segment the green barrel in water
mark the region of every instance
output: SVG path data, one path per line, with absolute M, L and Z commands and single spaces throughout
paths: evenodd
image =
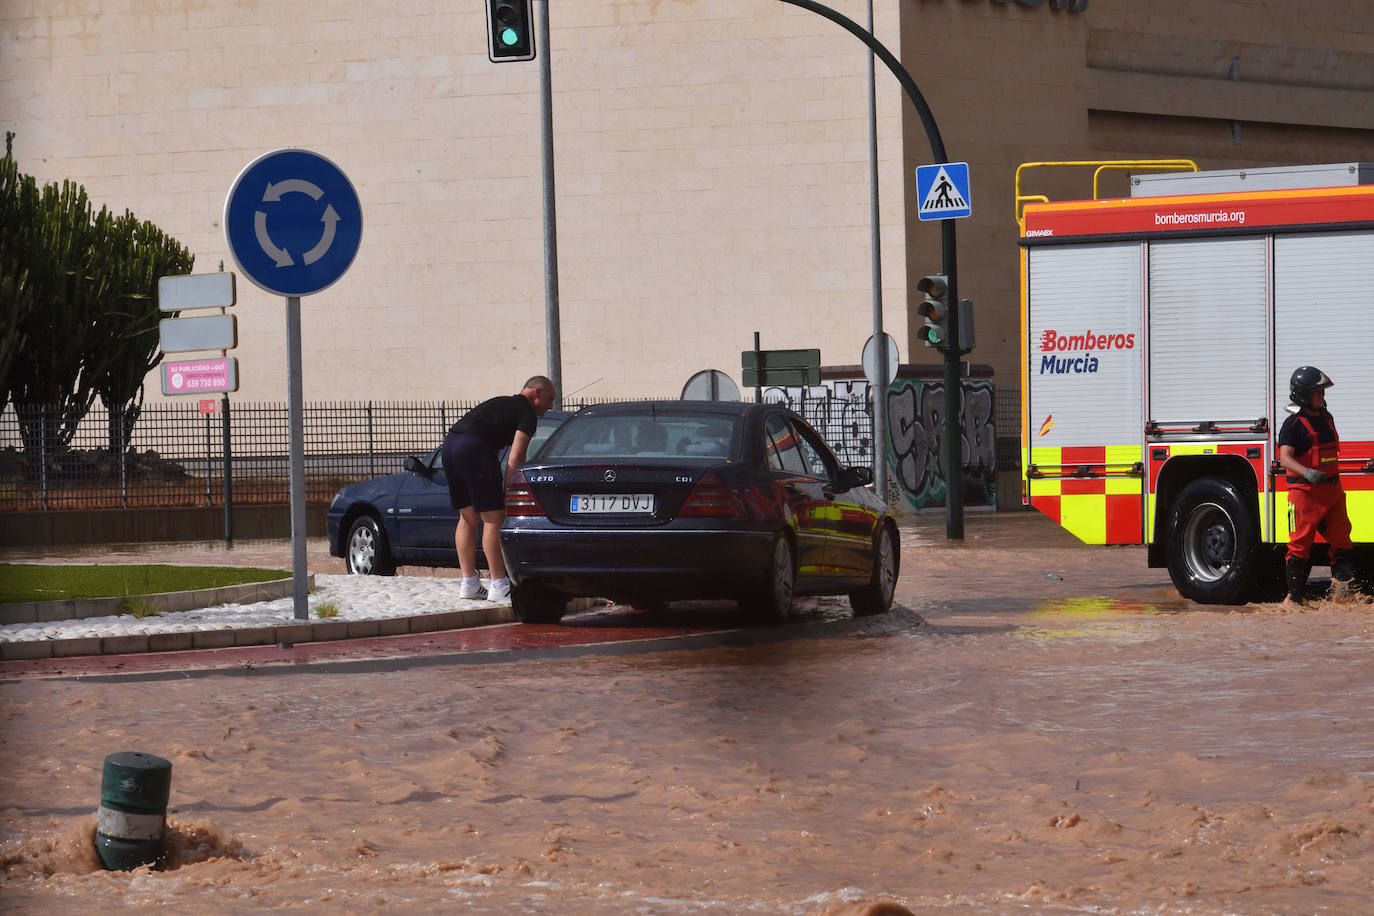
M 97 815 L 95 847 L 106 870 L 129 870 L 156 862 L 161 858 L 172 766 L 169 761 L 154 755 L 137 752 L 119 752 L 107 756 L 104 761 L 100 806 Z

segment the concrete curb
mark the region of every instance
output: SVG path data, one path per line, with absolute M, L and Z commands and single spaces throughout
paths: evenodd
M 0 660 L 59 658 L 94 655 L 178 651 L 287 643 L 298 643 L 412 634 L 514 622 L 513 610 L 508 604 L 489 607 L 401 617 L 352 621 L 336 619 L 312 620 L 274 626 L 233 628 L 97 637 L 85 637 L 0 643 Z
M 146 601 L 160 613 L 179 612 L 227 604 L 241 604 L 275 600 L 293 595 L 293 578 L 289 575 L 281 579 L 207 589 L 162 593 L 148 595 L 31 602 L 0 603 L 0 625 L 52 622 L 118 615 L 124 602 L 132 600 Z M 307 581 L 311 591 L 315 585 L 315 574 L 308 574 Z

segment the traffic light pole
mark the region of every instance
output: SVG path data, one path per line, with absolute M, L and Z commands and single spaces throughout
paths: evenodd
M 955 219 L 945 219 L 941 221 L 943 271 L 948 279 L 948 322 L 949 339 L 944 350 L 945 425 L 944 434 L 945 446 L 947 540 L 962 540 L 964 536 L 964 501 L 962 436 L 959 419 L 962 393 L 959 369 L 960 354 L 960 338 L 957 278 L 957 260 L 955 240 Z
M 961 395 L 959 372 L 960 351 L 959 347 L 956 237 L 955 220 L 941 219 L 942 271 L 948 279 L 949 299 L 949 345 L 944 351 L 946 511 L 948 540 L 962 540 L 964 536 L 963 513 L 963 460 L 959 414 Z M 895 76 L 916 108 L 926 132 L 935 162 L 941 164 L 949 162 L 935 119 L 915 82 L 898 59 L 868 31 L 842 14 L 812 0 L 780 0 L 822 16 L 839 25 L 864 42 Z
M 544 251 L 545 273 L 546 373 L 554 384 L 560 407 L 563 399 L 560 308 L 559 299 L 553 128 L 552 118 L 551 79 L 550 10 L 548 0 L 543 1 L 539 18 L 539 40 L 545 51 L 540 57 L 540 86 Z

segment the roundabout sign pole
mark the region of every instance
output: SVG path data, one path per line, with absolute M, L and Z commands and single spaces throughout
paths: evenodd
M 293 618 L 309 619 L 306 547 L 300 297 L 322 291 L 338 280 L 352 263 L 361 242 L 362 206 L 350 181 L 338 167 L 319 154 L 300 149 L 282 149 L 265 154 L 246 165 L 232 185 L 225 202 L 223 225 L 230 252 L 241 273 L 264 291 L 285 297 L 286 309 L 290 507 L 293 568 Z

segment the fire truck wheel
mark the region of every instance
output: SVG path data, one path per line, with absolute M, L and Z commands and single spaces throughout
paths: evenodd
M 1168 567 L 1173 581 L 1180 594 L 1199 603 L 1216 604 L 1238 604 L 1246 601 L 1255 583 L 1260 564 L 1260 548 L 1255 517 L 1236 484 L 1220 478 L 1201 478 L 1186 485 L 1171 506 L 1168 516 Z

